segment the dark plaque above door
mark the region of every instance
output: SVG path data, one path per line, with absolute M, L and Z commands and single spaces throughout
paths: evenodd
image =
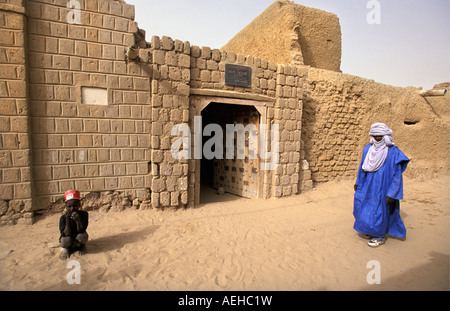
M 247 87 L 251 87 L 252 74 L 252 70 L 251 67 L 242 66 L 238 65 L 230 64 L 225 64 L 225 84 L 229 86 Z

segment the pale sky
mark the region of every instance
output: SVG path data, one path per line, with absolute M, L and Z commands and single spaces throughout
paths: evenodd
M 373 18 L 374 6 L 367 7 L 369 0 L 294 0 L 295 3 L 324 10 L 336 14 L 340 21 L 342 36 L 341 72 L 374 80 L 381 83 L 404 87 L 411 86 L 429 89 L 438 83 L 450 81 L 450 0 L 370 0 L 380 4 L 379 23 L 368 24 L 368 15 Z M 154 35 L 165 36 L 184 41 L 188 41 L 193 45 L 221 48 L 242 29 L 276 0 L 124 0 L 130 4 L 135 5 L 136 17 L 139 27 L 147 32 L 147 42 Z

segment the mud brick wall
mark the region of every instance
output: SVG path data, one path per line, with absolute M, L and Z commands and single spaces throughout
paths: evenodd
M 232 52 L 222 51 L 205 47 L 192 46 L 191 61 L 191 87 L 197 89 L 206 89 L 221 90 L 266 95 L 275 99 L 276 94 L 277 64 L 269 61 L 251 56 L 240 55 Z M 253 71 L 252 81 L 252 85 L 248 88 L 225 85 L 225 64 L 237 64 L 251 67 Z
M 332 72 L 310 68 L 308 78 L 308 84 L 305 91 L 303 125 L 303 139 L 305 143 L 305 153 L 311 169 L 312 179 L 316 182 L 323 182 L 340 178 L 351 177 L 356 174 L 360 158 L 360 150 L 365 144 L 361 146 L 358 137 L 364 137 L 363 128 L 366 123 L 368 108 L 363 97 L 363 88 L 354 81 L 355 76 L 348 76 L 348 80 L 341 74 L 329 78 Z M 367 138 L 363 143 L 368 143 Z
M 152 49 L 141 51 L 141 61 L 147 62 L 149 67 L 153 69 L 151 88 L 151 158 L 152 165 L 151 172 L 151 198 L 152 206 L 156 208 L 174 206 L 172 207 L 186 206 L 188 202 L 188 178 L 189 168 L 187 159 L 178 160 L 174 159 L 171 153 L 171 147 L 176 138 L 171 137 L 171 130 L 175 124 L 187 123 L 189 119 L 190 69 L 190 42 L 183 42 L 166 37 L 161 38 L 154 36 L 151 43 Z
M 203 96 L 215 98 L 236 98 L 239 105 L 239 98 L 265 100 L 267 111 L 263 124 L 278 124 L 280 131 L 280 162 L 277 170 L 264 172 L 261 176 L 263 184 L 263 197 L 267 198 L 293 195 L 313 187 L 310 178 L 309 167 L 304 168 L 300 165 L 302 101 L 304 82 L 306 78 L 307 67 L 278 65 L 272 62 L 250 56 L 244 56 L 207 47 L 190 46 L 189 42 L 154 36 L 151 40 L 151 48 L 139 49 L 140 62 L 152 68 L 151 92 L 152 96 L 151 136 L 152 154 L 152 171 L 151 202 L 154 207 L 185 206 L 194 206 L 199 184 L 199 161 L 192 159 L 174 160 L 170 150 L 171 145 L 178 137 L 171 137 L 171 129 L 175 124 L 186 123 L 194 130 L 194 117 L 201 114 L 195 107 L 196 98 Z M 252 82 L 249 88 L 225 85 L 225 64 L 237 64 L 252 68 Z M 302 176 L 308 177 L 308 182 L 302 182 Z
M 149 75 L 141 65 L 125 61 L 125 50 L 134 44 L 137 25 L 134 21 L 134 7 L 122 2 L 114 1 L 81 1 L 81 24 L 71 24 L 67 22 L 67 1 L 27 0 L 28 20 L 28 49 L 32 138 L 35 191 L 34 209 L 44 209 L 52 202 L 60 198 L 66 190 L 75 188 L 82 192 L 120 190 L 142 200 L 149 200 L 150 181 L 146 179 L 149 171 L 150 151 L 150 82 Z M 108 105 L 96 105 L 82 101 L 82 87 L 101 88 L 107 92 Z
M 279 124 L 280 139 L 279 146 L 280 162 L 276 170 L 265 172 L 263 178 L 263 198 L 288 196 L 296 194 L 302 189 L 306 191 L 308 186 L 300 181 L 301 170 L 299 164 L 300 163 L 302 102 L 303 91 L 306 67 L 302 66 L 279 65 L 257 57 L 240 55 L 232 52 L 213 50 L 212 53 L 206 48 L 206 57 L 203 49 L 200 58 L 199 53 L 194 53 L 192 63 L 196 65 L 193 70 L 192 84 L 203 89 L 212 88 L 210 89 L 228 90 L 236 92 L 249 92 L 271 97 L 273 101 L 268 101 L 266 120 L 262 120 L 262 124 Z M 254 71 L 251 88 L 242 88 L 225 85 L 225 63 L 232 63 L 251 67 Z
M 32 203 L 31 199 L 32 191 L 31 151 L 30 147 L 29 108 L 27 100 L 27 91 L 26 52 L 25 48 L 26 40 L 26 21 L 25 10 L 20 0 L 2 0 L 0 4 L 0 135 L 0 219 L 7 215 L 15 221 L 22 218 L 24 222 L 29 222 L 31 218 Z
M 64 192 L 70 189 L 79 189 L 83 195 L 115 191 L 133 201 L 133 206 L 139 206 L 139 202 L 155 208 L 195 206 L 201 183 L 197 175 L 201 161 L 193 159 L 174 160 L 171 153 L 171 146 L 177 138 L 170 135 L 173 125 L 183 123 L 193 126 L 193 117 L 200 114 L 196 104 L 198 100 L 224 101 L 239 105 L 244 101 L 256 103 L 263 118 L 260 123 L 279 125 L 280 135 L 278 168 L 260 174 L 262 197 L 267 198 L 295 195 L 312 187 L 311 173 L 302 144 L 303 91 L 309 67 L 278 64 L 262 59 L 204 47 L 191 46 L 189 42 L 154 36 L 149 43 L 134 20 L 134 6 L 115 0 L 95 1 L 80 1 L 79 21 L 67 20 L 74 8 L 67 8 L 67 0 L 31 0 L 11 3 L 1 2 L 1 18 L 0 61 L 3 65 L 0 74 L 0 115 L 1 139 L 0 210 L 1 224 L 22 222 L 32 223 L 33 212 L 48 209 L 52 204 L 61 202 Z M 250 67 L 252 71 L 251 87 L 238 87 L 225 85 L 225 64 L 236 64 Z
M 417 88 L 411 87 L 406 88 L 390 86 L 360 77 L 321 69 L 309 68 L 304 96 L 304 105 L 302 139 L 305 143 L 302 149 L 309 164 L 314 182 L 323 182 L 345 178 L 355 179 L 364 146 L 369 142 L 369 130 L 372 123 L 381 122 L 387 124 L 393 131 L 394 142 L 411 160 L 404 176 L 415 178 L 432 178 L 440 174 L 447 174 L 449 169 L 448 154 L 448 111 L 449 95 L 430 98 L 420 96 Z
M 301 135 L 303 110 L 303 96 L 304 88 L 308 67 L 304 66 L 286 65 L 279 65 L 277 70 L 276 103 L 273 113 L 274 123 L 279 124 L 280 140 L 279 148 L 280 156 L 280 164 L 275 172 L 273 184 L 274 186 L 273 195 L 277 197 L 294 195 L 302 191 L 308 190 L 312 188 L 310 176 L 309 167 L 301 164 L 305 160 L 301 153 L 303 148 Z
M 304 85 L 308 66 L 281 65 L 251 56 L 244 56 L 232 52 L 213 50 L 209 48 L 193 46 L 191 50 L 191 88 L 203 90 L 216 90 L 216 96 L 232 96 L 233 92 L 240 93 L 250 93 L 254 95 L 259 95 L 269 98 L 266 103 L 267 107 L 266 119 L 260 121 L 265 124 L 278 124 L 280 135 L 279 150 L 280 162 L 276 170 L 263 172 L 262 180 L 263 184 L 262 197 L 266 198 L 288 196 L 313 188 L 308 167 L 301 166 L 301 133 L 303 105 L 302 101 Z M 225 85 L 225 64 L 236 64 L 251 67 L 253 74 L 251 87 L 245 88 Z M 231 91 L 231 94 L 223 93 L 219 91 Z
M 270 120 L 273 120 L 276 98 L 277 74 L 277 64 L 257 57 L 240 55 L 233 52 L 222 51 L 205 47 L 200 48 L 193 45 L 191 56 L 191 87 L 200 90 L 213 90 L 212 94 L 218 96 L 234 96 L 239 97 L 243 94 L 250 94 L 248 98 L 255 98 L 251 95 L 261 95 L 266 99 L 267 111 L 266 116 L 261 116 L 259 122 L 270 125 Z M 235 64 L 250 67 L 252 71 L 251 87 L 247 88 L 227 85 L 225 83 L 225 64 Z M 274 196 L 274 180 L 272 170 L 260 173 L 260 183 L 262 183 L 262 197 L 269 198 Z M 198 182 L 198 175 L 191 174 L 190 179 L 192 189 L 196 188 L 194 182 Z M 194 115 L 201 114 L 191 110 L 191 128 Z

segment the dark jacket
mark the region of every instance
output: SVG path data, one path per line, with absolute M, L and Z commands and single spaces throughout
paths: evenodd
M 81 221 L 82 227 L 81 225 L 80 231 L 77 227 L 77 225 L 75 221 L 70 218 L 69 213 L 66 213 L 60 217 L 59 226 L 60 233 L 60 237 L 64 237 L 69 236 L 73 238 L 77 238 L 75 237 L 80 233 L 85 233 L 88 226 L 88 212 L 80 210 L 74 211 L 79 214 Z M 65 230 L 67 221 L 69 226 L 70 234 L 65 234 Z

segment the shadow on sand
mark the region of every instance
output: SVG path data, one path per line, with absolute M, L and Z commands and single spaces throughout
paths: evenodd
M 449 284 L 449 255 L 433 251 L 429 254 L 430 258 L 429 262 L 410 269 L 396 276 L 385 279 L 383 279 L 383 272 L 381 272 L 381 284 L 369 285 L 361 290 L 372 290 L 379 291 L 377 290 L 390 291 L 447 291 L 450 289 Z
M 144 239 L 149 235 L 153 233 L 158 229 L 159 225 L 153 225 L 137 231 L 116 233 L 112 235 L 93 239 L 88 242 L 88 252 L 91 254 L 99 253 L 119 249 L 127 244 L 131 244 L 140 241 Z

